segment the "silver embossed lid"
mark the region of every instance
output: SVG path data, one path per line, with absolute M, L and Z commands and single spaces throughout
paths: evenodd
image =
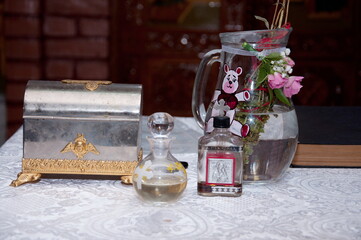
M 87 118 L 91 117 L 98 118 L 107 118 L 112 119 L 116 118 L 127 119 L 134 117 L 139 119 L 142 109 L 142 86 L 137 84 L 118 84 L 107 82 L 107 85 L 101 84 L 101 81 L 87 81 L 89 82 L 100 83 L 95 90 L 87 90 L 85 82 L 79 81 L 75 81 L 68 83 L 61 81 L 52 81 L 30 80 L 27 85 L 24 98 L 24 118 L 33 117 L 68 117 Z

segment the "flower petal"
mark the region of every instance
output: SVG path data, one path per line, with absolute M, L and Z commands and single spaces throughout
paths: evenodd
M 290 77 L 288 80 L 287 84 L 284 87 L 283 91 L 285 96 L 290 98 L 293 95 L 297 94 L 300 90 L 302 88 L 302 84 L 301 86 L 300 81 L 304 78 L 302 77 Z
M 283 78 L 281 74 L 278 72 L 273 73 L 275 74 L 269 74 L 268 77 L 268 81 L 270 88 L 274 89 L 278 88 L 282 88 L 288 79 Z

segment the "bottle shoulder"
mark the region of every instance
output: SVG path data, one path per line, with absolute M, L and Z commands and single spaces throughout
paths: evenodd
M 220 133 L 216 134 L 213 132 L 211 133 L 203 136 L 198 140 L 199 145 L 210 145 L 208 144 L 214 145 L 221 144 L 219 145 L 224 145 L 224 144 L 228 145 L 232 145 L 239 146 L 243 145 L 243 142 L 240 137 L 238 137 L 229 132 L 224 133 Z

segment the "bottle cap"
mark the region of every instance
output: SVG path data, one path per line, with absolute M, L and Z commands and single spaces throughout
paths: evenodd
M 214 117 L 213 127 L 216 128 L 229 128 L 230 126 L 230 118 L 227 116 L 218 116 Z

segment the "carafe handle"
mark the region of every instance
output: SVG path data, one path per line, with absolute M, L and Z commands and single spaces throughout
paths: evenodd
M 221 49 L 216 49 L 208 52 L 204 55 L 201 61 L 196 74 L 193 90 L 192 101 L 192 112 L 195 119 L 198 125 L 203 129 L 204 129 L 206 113 L 206 109 L 204 105 L 204 99 L 206 87 L 211 67 L 215 62 L 220 62 L 220 57 Z

